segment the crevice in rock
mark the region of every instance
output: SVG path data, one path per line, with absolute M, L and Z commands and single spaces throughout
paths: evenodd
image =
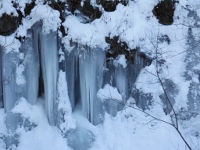
M 44 84 L 42 70 L 41 65 L 40 63 L 40 69 L 39 78 L 39 82 L 38 86 L 39 84 L 38 93 L 38 97 L 42 97 L 44 94 Z
M 41 57 L 41 45 L 39 35 L 38 37 L 38 48 L 40 60 L 39 67 L 40 67 L 39 72 L 39 78 L 38 83 L 39 81 L 38 86 L 39 86 L 38 89 L 38 97 L 40 97 L 44 96 L 45 91 L 44 93 L 45 89 L 44 91 L 44 83 L 42 70 Z

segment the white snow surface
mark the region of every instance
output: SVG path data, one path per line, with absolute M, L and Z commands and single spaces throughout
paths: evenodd
M 122 101 L 122 95 L 120 94 L 119 93 L 117 89 L 118 88 L 113 87 L 108 84 L 106 84 L 103 89 L 101 89 L 97 92 L 97 96 L 103 101 L 105 100 L 109 100 L 110 98 L 110 100 L 114 99 L 120 101 Z
M 53 150 L 70 150 L 70 149 L 67 145 L 67 141 L 65 141 L 62 137 L 60 132 L 58 128 L 50 126 L 47 119 L 46 114 L 44 111 L 44 107 L 43 102 L 45 100 L 40 99 L 36 105 L 32 105 L 27 102 L 25 98 L 21 98 L 12 111 L 13 113 L 17 113 L 21 114 L 22 117 L 28 119 L 31 123 L 35 123 L 37 126 L 30 131 L 26 131 L 23 127 L 19 127 L 17 131 L 20 135 L 20 139 L 19 141 L 20 143 L 17 149 L 18 150 L 28 150 L 26 149 L 33 150 L 46 150 L 44 149 Z
M 116 63 L 116 67 L 118 65 L 122 65 L 124 69 L 125 67 L 126 69 L 127 63 L 126 61 L 127 61 L 125 57 L 125 55 L 119 55 L 116 59 L 115 61 L 114 59 L 114 63 Z
M 58 86 L 57 84 L 58 90 L 57 102 L 58 104 L 58 110 L 63 112 L 64 114 L 64 121 L 60 124 L 60 128 L 63 132 L 73 128 L 76 128 L 75 120 L 72 117 L 72 110 L 70 102 L 68 95 L 68 93 L 67 84 L 65 80 L 66 78 L 65 72 L 61 71 L 59 73 L 58 82 Z

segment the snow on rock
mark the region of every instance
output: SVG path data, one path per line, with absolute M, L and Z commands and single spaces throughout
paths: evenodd
M 129 1 L 129 6 L 123 6 L 122 4 L 118 4 L 116 10 L 113 12 L 103 12 L 101 18 L 97 19 L 92 22 L 87 24 L 83 23 L 75 16 L 71 15 L 67 16 L 65 21 L 63 24 L 68 34 L 67 38 L 63 39 L 63 43 L 69 46 L 68 40 L 72 39 L 71 40 L 80 44 L 85 45 L 89 45 L 92 47 L 100 47 L 104 50 L 107 46 L 107 43 L 105 41 L 105 37 L 110 36 L 111 38 L 115 36 L 119 36 L 120 40 L 127 42 L 130 49 L 133 49 L 139 45 L 145 45 L 140 43 L 142 39 L 146 37 L 147 35 L 156 37 L 156 32 L 152 33 L 151 30 L 155 26 L 156 20 L 153 16 L 151 12 L 156 3 L 155 1 L 150 1 L 146 2 L 144 7 L 144 0 L 141 1 L 135 1 L 137 2 Z M 147 40 L 143 41 L 143 43 L 149 42 Z M 145 50 L 150 50 L 149 48 L 145 48 Z
M 75 121 L 72 117 L 72 109 L 68 95 L 68 90 L 66 80 L 65 82 L 66 78 L 65 72 L 61 71 L 60 70 L 59 74 L 57 86 L 58 93 L 57 95 L 58 111 L 60 111 L 59 117 L 60 117 L 59 123 L 59 128 L 60 128 L 62 132 L 66 132 L 68 130 L 76 127 Z
M 57 30 L 60 25 L 61 21 L 59 17 L 60 15 L 58 11 L 51 8 L 50 6 L 46 5 L 41 5 L 39 4 L 33 8 L 30 15 L 25 18 L 22 19 L 22 25 L 18 27 L 17 36 L 22 36 L 20 37 L 26 36 L 27 32 L 27 29 L 30 29 L 33 25 L 34 24 L 39 21 L 42 21 L 43 25 L 42 27 L 42 31 L 47 34 L 51 32 L 49 31 L 57 31 Z
M 6 2 L 2 2 L 1 0 L 0 5 L 1 5 L 0 8 L 0 16 L 3 16 L 1 15 L 5 13 L 10 15 L 12 13 L 13 16 L 18 16 L 18 14 L 15 8 L 14 8 L 12 3 L 8 1 Z
M 127 64 L 126 61 L 127 61 L 125 57 L 125 55 L 119 55 L 116 59 L 115 61 L 114 59 L 114 63 L 119 64 L 123 66 L 123 68 L 126 68 Z
M 122 101 L 122 95 L 120 94 L 119 93 L 117 89 L 118 88 L 113 87 L 108 84 L 106 84 L 103 89 L 101 89 L 97 92 L 97 96 L 103 101 L 107 100 L 112 99 L 119 101 Z
M 126 107 L 123 111 L 119 112 L 116 117 L 112 117 L 106 113 L 105 120 L 102 126 L 96 129 L 96 133 L 95 135 L 97 138 L 92 147 L 91 150 L 112 150 L 110 149 L 121 150 L 123 149 L 128 150 L 134 150 L 132 149 L 141 150 L 158 150 L 160 149 L 165 150 L 172 149 L 172 150 L 177 148 L 184 149 L 185 147 L 183 142 L 175 131 L 173 127 L 159 121 L 155 120 L 149 116 L 145 115 L 142 111 L 138 111 L 136 106 L 134 106 L 136 109 L 130 107 Z M 170 122 L 170 117 L 162 118 L 162 119 Z
M 40 119 L 38 118 L 42 118 L 38 116 L 40 115 L 39 112 L 41 108 L 39 108 L 35 105 L 30 105 L 32 104 L 28 103 L 26 99 L 22 97 L 23 98 L 21 98 L 17 101 L 15 106 L 11 111 L 14 113 L 22 114 L 20 115 L 24 118 L 28 118 L 30 120 L 28 121 L 39 123 L 39 121 L 36 121 Z
M 62 137 L 58 129 L 55 127 L 50 126 L 47 119 L 46 114 L 44 111 L 44 105 L 41 99 L 39 101 L 36 105 L 32 105 L 27 102 L 24 98 L 21 98 L 16 105 L 12 111 L 13 113 L 17 113 L 21 115 L 24 118 L 28 119 L 31 123 L 35 123 L 36 125 L 33 129 L 29 131 L 30 130 L 26 131 L 23 127 L 19 127 L 16 132 L 20 135 L 19 144 L 17 148 L 17 150 L 28 150 L 26 149 L 33 150 L 46 150 L 44 149 L 53 150 L 57 150 L 55 149 L 63 150 L 65 149 L 70 150 L 70 149 L 67 145 L 67 141 Z

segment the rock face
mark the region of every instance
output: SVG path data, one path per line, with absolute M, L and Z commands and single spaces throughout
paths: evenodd
M 164 0 L 160 2 L 154 7 L 154 8 L 152 12 L 153 12 L 153 13 L 159 21 L 160 24 L 167 25 L 171 25 L 173 23 L 173 19 L 175 7 L 174 4 L 175 6 L 175 1 L 171 0 Z
M 143 53 L 139 51 L 139 47 L 137 47 L 133 49 L 129 49 L 127 43 L 125 42 L 120 41 L 118 36 L 113 37 L 112 39 L 108 37 L 106 37 L 105 41 L 109 44 L 109 48 L 107 49 L 106 56 L 107 62 L 111 61 L 111 60 L 115 59 L 120 55 L 125 55 L 125 57 L 128 63 L 133 64 L 135 63 L 135 59 L 138 58 L 139 58 L 145 62 L 143 67 L 147 65 L 148 67 L 151 64 L 152 60 L 153 59 L 151 59 Z
M 82 10 L 83 14 L 86 16 L 87 16 L 93 20 L 97 18 L 100 18 L 102 14 L 102 13 L 99 9 L 98 7 L 94 7 L 89 3 L 91 2 L 84 2 L 84 4 Z
M 18 25 L 18 17 L 10 15 L 4 13 L 0 18 L 0 35 L 7 36 L 11 34 L 17 29 Z
M 120 3 L 125 6 L 128 4 L 128 0 L 113 0 L 115 1 L 109 0 L 101 0 L 97 3 L 100 3 L 104 9 L 104 10 L 108 12 L 112 12 L 116 10 L 116 6 Z

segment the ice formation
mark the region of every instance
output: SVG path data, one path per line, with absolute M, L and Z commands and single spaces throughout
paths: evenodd
M 23 97 L 31 104 L 36 104 L 38 96 L 44 96 L 45 102 L 45 108 L 48 120 L 50 125 L 60 125 L 60 120 L 56 117 L 61 117 L 59 114 L 58 106 L 60 102 L 57 102 L 57 96 L 61 89 L 57 86 L 59 81 L 58 76 L 59 70 L 59 65 L 58 56 L 60 47 L 58 46 L 59 40 L 56 32 L 44 33 L 42 32 L 41 23 L 36 23 L 28 32 L 27 36 L 23 42 L 18 52 L 8 52 L 10 53 L 3 52 L 3 79 L 5 80 L 3 85 L 4 95 L 3 93 L 5 110 L 8 114 L 13 109 L 17 101 L 18 101 Z M 72 110 L 75 110 L 77 106 L 80 106 L 83 114 L 92 124 L 97 125 L 103 121 L 103 116 L 105 110 L 112 115 L 115 116 L 117 112 L 123 108 L 119 103 L 116 107 L 112 107 L 112 105 L 104 104 L 97 95 L 98 90 L 102 88 L 106 84 L 110 84 L 118 89 L 123 98 L 123 102 L 124 104 L 129 96 L 130 96 L 133 85 L 140 70 L 143 66 L 137 65 L 142 61 L 135 62 L 135 64 L 130 64 L 125 68 L 120 64 L 116 66 L 110 63 L 107 67 L 105 51 L 100 48 L 92 48 L 85 46 L 74 44 L 74 48 L 70 53 L 66 50 L 64 51 L 65 55 L 64 62 L 64 70 L 66 74 L 66 78 L 61 78 L 66 81 L 68 87 L 65 92 L 68 92 Z M 40 86 L 44 86 L 43 95 L 39 95 L 39 90 Z M 9 115 L 8 120 L 14 119 L 16 115 Z M 134 72 L 135 76 L 129 77 L 129 72 Z M 43 85 L 39 85 L 39 82 L 42 82 L 39 78 L 43 79 Z M 129 78 L 133 78 L 131 82 L 130 82 Z M 19 119 L 18 124 L 22 124 Z M 13 123 L 8 123 L 8 127 Z M 106 109 L 111 109 L 110 111 Z
M 31 142 L 31 135 L 35 135 L 34 140 L 39 149 L 46 149 L 44 143 L 37 145 L 37 135 L 43 141 L 40 131 L 48 141 L 53 142 L 56 136 L 56 144 L 49 148 L 50 150 L 71 148 L 76 150 L 89 149 L 95 150 L 104 148 L 110 150 L 132 149 L 133 145 L 130 139 L 135 138 L 134 149 L 146 149 L 145 144 L 137 139 L 144 139 L 144 132 L 150 139 L 153 135 L 167 145 L 171 139 L 160 138 L 160 131 L 165 135 L 169 136 L 166 128 L 171 131 L 174 141 L 178 136 L 173 127 L 161 123 L 166 122 L 170 125 L 174 124 L 174 116 L 178 116 L 180 126 L 185 130 L 194 142 L 199 143 L 199 121 L 199 84 L 199 36 L 199 12 L 197 8 L 193 8 L 193 3 L 182 1 L 173 12 L 175 24 L 171 22 L 164 26 L 159 24 L 152 12 L 157 0 L 148 0 L 131 1 L 126 4 L 118 2 L 111 10 L 107 11 L 107 6 L 113 3 L 104 4 L 102 8 L 94 0 L 90 8 L 89 3 L 83 2 L 72 7 L 73 2 L 69 1 L 65 6 L 65 0 L 59 1 L 59 8 L 56 2 L 52 5 L 46 1 L 35 1 L 34 5 L 29 14 L 25 17 L 23 10 L 27 7 L 28 1 L 18 2 L 18 6 L 4 0 L 0 3 L 2 8 L 0 14 L 21 11 L 21 23 L 14 33 L 5 37 L 0 35 L 0 91 L 0 114 L 7 114 L 0 117 L 0 149 L 6 148 L 24 150 Z M 101 12 L 98 16 L 87 16 L 87 7 L 96 13 Z M 155 145 L 145 140 L 146 144 L 156 149 L 163 149 L 162 145 Z M 187 16 L 193 24 L 183 25 L 179 21 L 184 21 Z M 178 139 L 177 145 L 181 144 L 180 149 L 184 147 L 183 141 Z M 6 5 L 11 10 L 4 10 Z M 187 7 L 187 3 L 191 4 L 191 8 Z M 189 127 L 191 123 L 194 129 Z M 5 147 L 1 141 L 5 141 Z M 192 7 L 196 12 L 191 11 Z M 167 101 L 166 92 L 169 98 Z M 5 119 L 5 124 L 1 122 Z M 5 128 L 5 133 L 1 131 Z M 158 74 L 161 80 L 158 80 Z

